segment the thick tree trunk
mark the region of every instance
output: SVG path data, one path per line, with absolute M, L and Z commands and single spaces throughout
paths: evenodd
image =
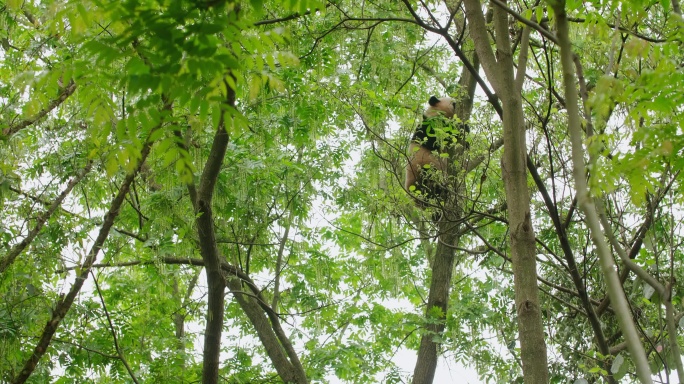
M 525 128 L 520 90 L 515 88 L 515 79 L 513 71 L 513 60 L 508 31 L 508 20 L 507 13 L 499 7 L 494 8 L 494 20 L 496 31 L 499 76 L 500 80 L 497 92 L 501 97 L 503 106 L 504 146 L 502 169 L 508 209 L 510 246 L 513 265 L 516 309 L 518 317 L 519 339 L 521 347 L 521 355 L 525 383 L 548 383 L 548 373 L 547 358 L 537 284 L 535 236 L 531 220 L 530 205 L 530 193 L 527 185 Z
M 199 206 L 197 225 L 199 234 L 200 252 L 204 261 L 208 288 L 207 297 L 207 308 L 203 355 L 203 384 L 218 384 L 218 379 L 220 363 L 221 338 L 223 325 L 226 282 L 220 268 L 213 228 L 213 217 L 209 201 L 200 201 Z
M 222 329 L 223 325 L 226 281 L 221 270 L 221 256 L 217 247 L 213 222 L 212 203 L 213 195 L 218 176 L 227 148 L 229 138 L 225 125 L 225 116 L 222 116 L 216 131 L 210 152 L 201 177 L 199 187 L 195 194 L 194 185 L 189 185 L 190 193 L 196 213 L 196 223 L 200 248 L 200 253 L 204 262 L 208 288 L 207 310 L 203 356 L 203 384 L 218 384 L 219 372 Z M 235 91 L 226 84 L 227 92 L 226 108 L 232 109 L 235 105 Z M 226 110 L 225 115 L 234 112 Z
M 435 340 L 443 333 L 445 326 L 444 321 L 446 317 L 447 307 L 454 263 L 454 249 L 443 244 L 454 244 L 458 238 L 457 232 L 458 226 L 452 225 L 442 237 L 437 249 L 433 264 L 430 288 L 426 310 L 426 317 L 431 318 L 421 339 L 416 365 L 414 371 L 413 384 L 429 384 L 433 382 L 437 364 L 439 343 Z M 433 316 L 438 312 L 437 318 Z
M 413 384 L 429 384 L 433 382 L 438 359 L 439 342 L 435 341 L 444 331 L 451 283 L 455 259 L 455 250 L 451 245 L 458 243 L 460 226 L 456 224 L 460 221 L 462 214 L 461 202 L 458 196 L 465 168 L 463 149 L 459 151 L 450 151 L 450 159 L 459 159 L 459 161 L 449 161 L 448 176 L 450 180 L 455 180 L 454 184 L 456 193 L 448 199 L 445 205 L 443 217 L 439 224 L 439 230 L 441 234 L 432 266 L 432 273 L 426 311 L 426 318 L 432 318 L 426 328 L 421 340 L 413 378 Z M 464 67 L 459 83 L 468 94 L 460 101 L 455 114 L 458 118 L 466 122 L 472 109 L 475 86 L 475 78 Z M 473 60 L 473 66 L 479 69 L 479 62 L 476 55 Z M 438 314 L 436 319 L 434 314 Z
M 536 252 L 535 237 L 531 221 L 529 192 L 526 175 L 524 129 L 520 99 L 503 101 L 504 115 L 504 149 L 502 167 L 508 210 L 511 255 L 513 264 L 516 309 L 518 317 L 519 338 L 525 383 L 548 383 L 547 359 L 536 277 Z M 507 113 L 518 109 L 519 113 Z
M 466 13 L 475 47 L 489 81 L 502 101 L 503 110 L 504 150 L 502 162 L 502 170 L 508 209 L 510 247 L 513 264 L 516 309 L 518 318 L 519 337 L 525 384 L 548 383 L 547 357 L 537 285 L 535 236 L 531 220 L 529 190 L 527 185 L 525 129 L 520 90 L 516 85 L 507 14 L 503 9 L 494 6 L 494 23 L 496 35 L 496 57 L 492 51 L 480 2 L 476 0 L 465 0 Z M 525 71 L 524 65 L 520 65 L 519 71 Z

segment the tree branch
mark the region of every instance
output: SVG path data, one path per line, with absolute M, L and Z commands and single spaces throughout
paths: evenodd
M 522 92 L 526 71 L 527 61 L 528 57 L 529 45 L 530 27 L 524 27 L 522 33 L 521 41 L 520 46 L 519 59 L 515 82 L 515 88 L 518 92 Z
M 569 28 L 565 11 L 565 0 L 550 0 L 550 4 L 555 13 L 564 83 L 568 121 L 568 129 L 570 133 L 572 148 L 573 173 L 578 197 L 578 204 L 583 211 L 599 256 L 601 268 L 605 277 L 609 294 L 614 307 L 619 324 L 628 343 L 630 354 L 635 364 L 639 379 L 644 383 L 652 383 L 648 361 L 634 324 L 630 310 L 611 255 L 602 233 L 601 227 L 593 200 L 589 194 L 586 179 L 584 156 L 579 115 L 577 91 L 576 91 L 572 58 L 572 50 L 569 35 Z
M 618 30 L 627 34 L 652 43 L 664 43 L 672 40 L 670 39 L 659 39 L 646 36 L 634 31 L 618 25 Z M 587 19 L 581 18 L 573 18 L 571 17 L 567 19 L 569 22 L 580 23 L 585 23 Z M 610 28 L 615 28 L 616 26 L 614 24 L 606 22 L 605 25 Z M 549 20 L 543 19 L 544 22 Z
M 92 162 L 89 160 L 85 167 L 77 173 L 77 175 L 69 181 L 66 187 L 62 192 L 50 205 L 47 210 L 38 216 L 34 227 L 22 241 L 13 246 L 4 258 L 0 259 L 0 275 L 3 274 L 16 258 L 26 247 L 30 245 L 37 235 L 39 234 L 45 223 L 54 213 L 60 206 L 62 202 L 71 191 L 88 173 L 92 168 Z
M 253 24 L 255 26 L 268 25 L 275 24 L 292 20 L 299 18 L 303 16 L 310 15 L 313 11 L 309 10 L 301 14 L 297 12 L 281 18 L 271 19 L 258 21 Z M 330 5 L 326 4 L 326 8 Z M 318 12 L 317 8 L 314 12 Z
M 226 118 L 237 112 L 234 107 L 236 99 L 235 90 L 224 80 L 226 91 L 225 105 L 221 105 L 221 114 L 209 154 L 200 179 L 199 186 L 195 192 L 193 182 L 188 183 L 188 189 L 191 197 L 196 196 L 193 206 L 195 210 L 195 223 L 197 230 L 201 256 L 204 261 L 208 288 L 207 308 L 203 355 L 203 380 L 205 384 L 217 384 L 219 376 L 221 337 L 223 327 L 226 280 L 221 272 L 221 256 L 217 247 L 216 238 L 213 220 L 212 201 L 215 187 L 227 148 L 229 139 L 225 124 Z
M 527 156 L 527 167 L 537 187 L 541 194 L 555 228 L 556 235 L 558 236 L 567 266 L 572 280 L 591 326 L 600 352 L 605 356 L 609 356 L 609 347 L 603 332 L 600 320 L 596 313 L 588 295 L 586 287 L 578 269 L 574 255 L 564 227 L 561 223 L 557 208 L 550 196 L 531 158 Z
M 77 87 L 77 86 L 72 79 L 60 92 L 57 98 L 49 103 L 47 106 L 32 117 L 21 121 L 15 124 L 10 125 L 2 129 L 2 134 L 9 137 L 21 130 L 35 123 L 65 101 L 70 96 L 73 94 Z
M 30 357 L 26 361 L 22 370 L 12 381 L 13 384 L 20 384 L 25 382 L 34 371 L 39 361 L 46 352 L 57 329 L 69 310 L 82 287 L 113 225 L 130 186 L 150 152 L 152 143 L 148 140 L 142 148 L 139 164 L 124 179 L 105 216 L 98 235 L 86 258 L 80 268 L 81 272 L 76 278 L 74 283 L 66 296 L 62 296 L 55 304 L 52 314 L 43 331 L 39 341 Z
M 500 93 L 501 86 L 497 71 L 492 70 L 497 67 L 497 61 L 492 51 L 484 16 L 479 0 L 463 0 L 466 8 L 465 14 L 470 26 L 470 35 L 473 40 L 480 61 L 487 77 L 494 88 L 495 92 Z
M 113 338 L 115 349 L 120 360 L 123 364 L 130 376 L 134 383 L 138 384 L 139 382 L 125 357 L 121 348 L 119 344 L 117 335 L 108 310 L 101 292 L 97 277 L 93 274 L 91 268 L 91 273 L 95 287 L 101 302 L 103 310 L 105 314 L 109 327 L 111 333 Z
M 518 13 L 507 6 L 499 0 L 491 0 L 491 2 L 495 4 L 499 7 L 504 10 L 511 15 L 517 20 L 529 27 L 539 32 L 543 36 L 555 43 L 558 44 L 557 38 L 550 32 L 540 25 L 532 21 L 527 19 Z

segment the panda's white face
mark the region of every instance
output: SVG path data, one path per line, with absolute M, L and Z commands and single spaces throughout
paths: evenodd
M 424 113 L 425 117 L 428 118 L 434 117 L 440 115 L 442 115 L 448 118 L 452 118 L 454 116 L 456 104 L 453 98 L 447 97 L 439 98 L 432 96 L 429 100 L 429 106 Z

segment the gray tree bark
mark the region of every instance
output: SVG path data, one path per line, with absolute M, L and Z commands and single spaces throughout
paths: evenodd
M 525 383 L 548 383 L 548 373 L 547 358 L 537 284 L 535 235 L 531 220 L 529 190 L 527 185 L 525 129 L 520 86 L 525 68 L 524 64 L 519 66 L 518 83 L 514 75 L 513 54 L 508 30 L 509 26 L 507 14 L 501 7 L 494 6 L 494 17 L 496 56 L 492 52 L 480 1 L 476 0 L 464 0 L 466 15 L 476 50 L 488 79 L 501 100 L 503 109 L 504 147 L 502 168 L 508 211 L 511 256 L 513 263 L 515 298 L 524 379 Z
M 439 342 L 435 340 L 444 332 L 450 290 L 455 260 L 455 249 L 450 245 L 459 243 L 459 222 L 462 217 L 462 201 L 458 198 L 460 185 L 466 171 L 464 162 L 465 156 L 463 149 L 456 148 L 450 152 L 447 173 L 449 180 L 454 180 L 455 190 L 445 204 L 442 218 L 438 224 L 440 236 L 432 266 L 432 271 L 429 294 L 426 309 L 426 317 L 433 317 L 435 308 L 439 309 L 439 316 L 428 324 L 421 339 L 416 365 L 414 369 L 413 384 L 429 384 L 433 382 L 439 353 Z M 469 118 L 472 109 L 475 86 L 475 78 L 464 66 L 459 82 L 460 86 L 466 91 L 466 95 L 460 100 L 455 114 L 460 120 L 465 121 Z M 479 62 L 476 55 L 473 59 L 473 66 L 479 69 Z

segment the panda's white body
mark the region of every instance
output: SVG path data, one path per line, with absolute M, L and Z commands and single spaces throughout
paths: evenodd
M 418 190 L 423 181 L 425 169 L 429 167 L 437 172 L 442 172 L 446 171 L 447 163 L 446 159 L 438 156 L 438 153 L 442 151 L 441 145 L 436 139 L 435 134 L 429 132 L 430 119 L 440 116 L 443 118 L 452 119 L 455 112 L 455 101 L 449 97 L 439 98 L 432 96 L 429 100 L 429 105 L 423 115 L 423 121 L 421 125 L 416 128 L 409 146 L 409 161 L 406 168 L 405 189 L 410 192 L 411 186 L 415 186 Z M 423 193 L 429 194 L 425 190 Z

